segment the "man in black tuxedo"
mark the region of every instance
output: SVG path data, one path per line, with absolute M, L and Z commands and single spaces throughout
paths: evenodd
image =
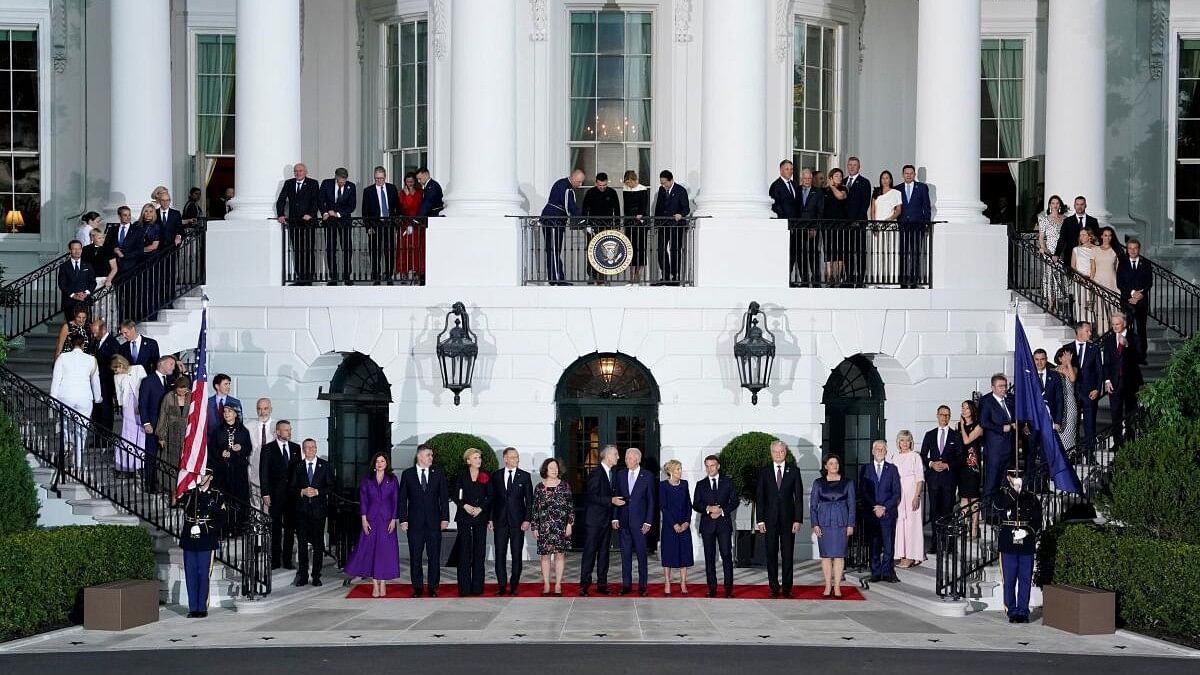
M 398 232 L 396 219 L 402 215 L 396 186 L 386 180 L 387 176 L 386 169 L 381 166 L 375 166 L 373 174 L 373 184 L 364 188 L 362 196 L 362 213 L 368 241 L 372 273 L 371 279 L 374 285 L 384 282 L 391 286 L 393 271 L 395 267 L 395 249 Z
M 1062 381 L 1058 374 L 1049 369 L 1048 353 L 1040 348 L 1032 352 L 1036 371 L 1035 376 L 1038 380 L 1045 404 L 1048 410 L 1055 432 L 1060 432 L 1064 417 L 1064 407 Z M 1031 434 L 1028 439 L 1032 451 L 1024 453 L 1025 462 L 1024 471 L 1026 482 L 1035 493 L 1046 487 L 1047 474 L 1038 468 L 1044 464 L 1044 454 L 1038 434 Z
M 1102 349 L 1104 364 L 1104 388 L 1109 397 L 1114 443 L 1114 447 L 1119 447 L 1132 436 L 1124 427 L 1124 419 L 1137 408 L 1137 393 L 1144 381 L 1139 364 L 1142 358 L 1137 345 L 1128 335 L 1125 318 L 1120 315 L 1113 315 L 1110 319 L 1111 331 L 1103 339 Z
M 119 222 L 108 226 L 105 237 L 105 246 L 116 260 L 118 271 L 115 282 L 126 278 L 145 256 L 146 235 L 145 228 L 140 222 L 136 223 L 131 222 L 131 209 L 127 206 L 120 206 L 117 210 Z M 133 318 L 137 300 L 135 288 L 122 288 L 118 293 L 119 320 Z
M 494 487 L 491 520 L 494 536 L 495 558 L 495 571 L 498 587 L 495 595 L 502 596 L 506 594 L 517 595 L 521 575 L 525 533 L 529 530 L 532 505 L 532 481 L 529 473 L 519 468 L 519 453 L 516 448 L 508 447 L 502 452 L 503 466 L 492 473 L 491 482 Z M 512 559 L 511 578 L 507 572 L 506 559 L 510 554 Z
M 1100 242 L 1100 229 L 1097 219 L 1086 213 L 1087 205 L 1085 197 L 1077 196 L 1074 201 L 1074 212 L 1064 218 L 1055 256 L 1066 266 L 1070 265 L 1072 251 L 1079 243 L 1079 234 L 1082 229 L 1087 229 L 1091 231 L 1096 241 Z
M 1075 395 L 1079 405 L 1082 423 L 1078 437 L 1078 447 L 1089 452 L 1094 448 L 1098 402 L 1103 384 L 1103 380 L 1100 349 L 1089 343 L 1092 333 L 1091 323 L 1087 321 L 1078 321 L 1075 325 L 1076 338 L 1062 347 L 1073 354 L 1072 361 L 1079 372 L 1075 386 Z
M 734 562 L 732 556 L 732 539 L 734 514 L 739 501 L 733 482 L 728 476 L 721 475 L 719 458 L 715 455 L 708 455 L 704 461 L 706 477 L 697 482 L 693 496 L 692 509 L 700 515 L 699 528 L 704 550 L 707 587 L 707 598 L 715 597 L 717 588 L 716 557 L 719 548 L 723 568 L 724 596 L 730 599 L 733 595 L 733 578 Z
M 157 492 L 159 468 L 157 462 L 159 447 L 159 439 L 155 431 L 158 425 L 162 400 L 173 386 L 167 379 L 173 375 L 175 368 L 174 356 L 168 355 L 158 358 L 156 370 L 148 371 L 147 377 L 143 378 L 139 387 L 138 407 L 145 434 L 145 454 L 143 464 L 143 477 L 145 489 L 150 492 Z
M 157 275 L 160 298 L 163 302 L 169 302 L 175 298 L 176 258 L 166 254 L 182 242 L 183 221 L 181 211 L 171 208 L 171 196 L 167 187 L 159 185 L 151 194 L 156 204 L 156 218 L 159 229 L 159 248 L 152 254 L 160 259 L 159 265 L 161 266 Z M 151 318 L 157 318 L 156 314 Z
M 316 179 L 308 178 L 306 164 L 298 163 L 293 166 L 294 179 L 285 180 L 276 203 L 277 221 L 285 227 L 291 245 L 295 277 L 298 285 L 310 285 L 315 277 L 316 261 L 315 222 L 319 215 L 319 186 Z
M 851 234 L 849 257 L 853 266 L 852 272 L 856 287 L 866 284 L 866 227 L 865 222 L 868 218 L 872 192 L 870 180 L 860 173 L 861 164 L 859 158 L 851 156 L 847 162 L 847 174 L 845 182 L 847 193 L 847 217 L 856 223 Z
M 111 366 L 113 358 L 118 355 L 120 346 L 115 337 L 109 332 L 106 320 L 102 318 L 92 320 L 90 327 L 93 346 L 92 351 L 97 361 L 101 386 L 102 400 L 93 407 L 92 423 L 100 429 L 112 429 L 114 425 L 115 377 Z M 96 444 L 101 444 L 100 439 L 96 439 Z
M 86 311 L 90 304 L 91 295 L 96 286 L 96 272 L 90 264 L 82 260 L 83 244 L 77 240 L 71 240 L 68 245 L 69 253 L 69 258 L 59 266 L 57 277 L 57 285 L 61 295 L 61 305 L 65 319 L 69 321 L 76 308 L 81 307 Z
M 442 531 L 447 529 L 449 522 L 448 486 L 444 474 L 432 466 L 433 454 L 431 447 L 420 445 L 416 454 L 416 465 L 405 470 L 401 475 L 397 517 L 402 531 L 407 533 L 410 556 L 410 569 L 414 598 L 421 597 L 425 586 L 425 577 L 422 567 L 422 554 L 427 557 L 429 597 L 436 597 L 440 579 L 440 556 Z
M 585 489 L 584 540 L 581 564 L 580 596 L 588 597 L 594 568 L 596 574 L 597 592 L 604 595 L 609 593 L 607 579 L 612 532 L 613 508 L 624 505 L 624 499 L 616 495 L 613 479 L 620 452 L 616 446 L 610 444 L 601 449 L 600 464 L 588 475 Z
M 814 185 L 812 169 L 802 167 L 797 194 L 794 219 L 798 224 L 791 230 L 792 264 L 796 269 L 800 286 L 819 287 L 821 269 L 818 230 L 813 228 L 803 228 L 801 224 L 807 221 L 822 220 L 824 213 L 823 190 Z
M 295 522 L 299 543 L 297 573 L 293 585 L 303 586 L 309 583 L 309 552 L 311 546 L 311 584 L 320 587 L 324 552 L 324 535 L 328 494 L 333 488 L 332 476 L 326 461 L 318 457 L 316 441 L 308 437 L 302 444 L 303 457 L 293 466 L 289 486 L 292 495 L 295 500 Z
M 664 170 L 660 172 L 660 186 L 655 203 L 654 214 L 659 232 L 659 263 L 665 285 L 677 285 L 681 280 L 681 275 L 686 276 L 691 272 L 685 267 L 683 259 L 686 254 L 688 231 L 683 219 L 690 214 L 690 203 L 687 190 L 675 182 L 671 171 Z
M 1131 237 L 1126 243 L 1127 257 L 1119 259 L 1117 271 L 1117 282 L 1126 308 L 1127 324 L 1131 324 L 1136 334 L 1141 364 L 1145 366 L 1148 346 L 1147 333 L 1147 324 L 1149 297 L 1149 292 L 1153 284 L 1153 269 L 1150 261 L 1140 256 L 1140 240 Z
M 122 356 L 132 365 L 140 365 L 148 375 L 157 366 L 160 356 L 159 347 L 156 341 L 152 338 L 140 335 L 137 325 L 133 320 L 126 320 L 121 325 L 120 332 L 125 341 L 118 346 L 118 354 Z
M 937 427 L 928 431 L 925 435 L 920 449 L 922 460 L 925 465 L 925 481 L 931 507 L 931 518 L 934 523 L 950 515 L 956 502 L 957 478 L 963 459 L 961 436 L 958 431 L 950 426 L 952 411 L 948 406 L 942 404 L 936 411 Z M 932 537 L 930 552 L 936 553 L 937 537 Z
M 440 184 L 432 178 L 429 169 L 425 167 L 419 167 L 416 173 L 416 177 L 422 188 L 422 201 L 417 214 L 417 218 L 440 217 L 444 209 L 443 190 Z
M 789 220 L 795 217 L 796 210 L 797 192 L 794 176 L 794 167 L 792 161 L 784 159 L 779 163 L 779 177 L 772 182 L 769 189 L 769 195 L 772 200 L 772 209 L 777 219 Z
M 756 495 L 758 521 L 756 525 L 757 531 L 766 535 L 766 546 L 768 577 L 771 598 L 777 598 L 782 590 L 783 597 L 790 598 L 793 584 L 793 557 L 795 538 L 799 531 L 802 520 L 803 506 L 802 502 L 803 488 L 799 470 L 792 464 L 786 463 L 787 447 L 781 440 L 774 440 L 770 448 L 772 463 L 761 470 L 757 478 Z M 779 568 L 781 553 L 783 570 L 781 583 Z
M 323 180 L 320 188 L 319 199 L 319 207 L 325 230 L 326 246 L 326 259 L 329 285 L 337 285 L 338 281 L 344 281 L 348 286 L 351 280 L 352 240 L 351 218 L 357 204 L 357 195 L 355 183 L 348 181 L 348 171 L 344 168 L 337 168 L 334 173 L 334 178 Z M 340 245 L 342 254 L 342 270 L 339 278 L 337 249 Z
M 275 439 L 261 447 L 259 461 L 259 474 L 263 503 L 271 517 L 272 533 L 271 568 L 293 569 L 293 548 L 296 529 L 295 520 L 295 506 L 299 495 L 288 488 L 295 468 L 301 459 L 301 446 L 291 441 L 292 429 L 289 421 L 281 420 L 275 424 Z

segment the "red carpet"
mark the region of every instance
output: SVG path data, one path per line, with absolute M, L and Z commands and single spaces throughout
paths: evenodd
M 860 601 L 865 600 L 857 586 L 842 585 L 843 598 L 822 598 L 823 586 L 794 586 L 792 600 L 829 600 L 840 601 L 853 600 Z M 703 583 L 698 585 L 689 585 L 689 595 L 681 596 L 676 585 L 671 596 L 663 594 L 663 584 L 650 585 L 648 598 L 669 599 L 681 597 L 706 599 L 706 587 Z M 734 600 L 769 599 L 769 587 L 765 585 L 734 586 Z M 411 584 L 388 583 L 386 599 L 411 599 Z M 351 599 L 376 599 L 371 597 L 371 583 L 353 585 L 345 597 Z M 522 583 L 519 587 L 518 597 L 527 598 L 541 597 L 542 585 L 538 583 Z M 456 585 L 452 582 L 440 585 L 439 598 L 458 598 Z M 616 594 L 619 587 L 609 586 L 612 592 L 609 596 L 599 595 L 593 591 L 589 598 L 601 600 L 620 597 L 639 598 L 636 591 L 624 597 Z M 576 583 L 563 584 L 563 597 L 579 597 L 579 585 Z M 483 595 L 474 597 L 493 597 L 497 586 L 493 584 L 486 584 Z M 724 599 L 723 589 L 719 587 L 716 600 Z

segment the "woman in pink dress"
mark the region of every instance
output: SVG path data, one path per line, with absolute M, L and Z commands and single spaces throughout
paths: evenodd
M 912 434 L 907 430 L 902 430 L 897 437 L 898 454 L 893 460 L 899 470 L 901 486 L 901 500 L 899 504 L 895 538 L 894 556 L 899 562 L 897 567 L 906 568 L 919 564 L 926 558 L 923 537 L 923 522 L 922 495 L 924 487 L 924 465 L 919 453 L 914 451 L 914 442 Z

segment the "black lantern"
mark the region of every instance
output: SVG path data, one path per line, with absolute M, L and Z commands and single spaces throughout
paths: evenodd
M 776 352 L 774 335 L 765 327 L 765 317 L 761 311 L 759 303 L 751 302 L 743 318 L 743 327 L 734 346 L 734 355 L 738 363 L 740 385 L 752 392 L 752 404 L 757 405 L 759 391 L 769 386 L 773 362 Z M 763 326 L 759 326 L 759 316 L 764 317 Z
M 476 337 L 469 328 L 469 317 L 462 302 L 455 302 L 446 316 L 445 327 L 438 336 L 436 350 L 440 365 L 444 387 L 454 392 L 454 405 L 460 405 L 460 395 L 463 390 L 471 387 L 474 366 L 478 353 L 478 346 Z M 449 326 L 451 314 L 455 317 L 453 327 Z

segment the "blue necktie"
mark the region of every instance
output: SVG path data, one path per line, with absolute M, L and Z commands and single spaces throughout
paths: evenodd
M 308 465 L 308 469 L 307 473 L 308 475 L 308 479 L 310 486 L 313 481 L 314 475 L 314 465 L 310 462 Z
M 389 216 L 389 210 L 386 195 L 385 189 L 381 187 L 379 190 L 379 194 L 381 213 L 382 216 L 385 217 Z
M 134 363 L 136 366 L 138 359 L 138 341 L 134 340 L 131 344 L 131 355 Z

